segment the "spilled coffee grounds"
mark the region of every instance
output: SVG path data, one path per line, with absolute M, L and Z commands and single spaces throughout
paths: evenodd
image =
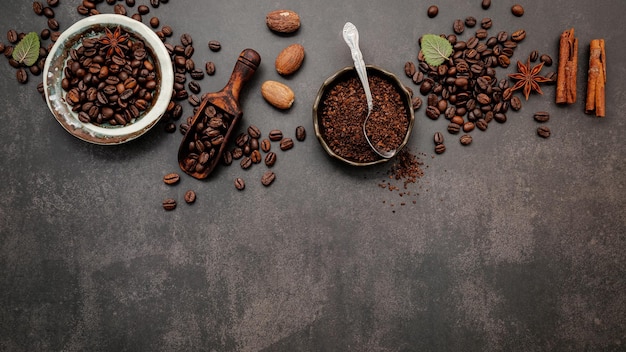
M 357 162 L 372 162 L 381 158 L 371 148 L 366 141 L 363 130 L 363 123 L 367 115 L 367 104 L 364 90 L 356 75 L 353 75 L 339 82 L 328 91 L 322 99 L 320 129 L 323 137 L 330 148 L 338 155 L 346 159 Z M 379 76 L 371 75 L 369 80 L 373 101 L 373 110 L 368 122 L 367 131 L 370 138 L 383 150 L 395 149 L 401 144 L 406 134 L 409 124 L 408 114 L 401 95 L 392 83 Z

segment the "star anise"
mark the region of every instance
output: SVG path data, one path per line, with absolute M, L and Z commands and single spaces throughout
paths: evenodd
M 103 45 L 102 49 L 107 51 L 106 54 L 108 58 L 114 53 L 121 57 L 125 57 L 124 51 L 128 49 L 127 43 L 129 39 L 129 35 L 123 32 L 119 26 L 115 30 L 113 33 L 109 28 L 105 27 L 105 35 L 98 41 Z
M 530 94 L 533 90 L 542 95 L 543 93 L 538 83 L 550 82 L 550 79 L 539 75 L 539 74 L 543 67 L 544 63 L 542 62 L 531 68 L 529 59 L 525 65 L 518 61 L 517 62 L 518 73 L 510 74 L 508 76 L 513 79 L 518 80 L 512 88 L 513 92 L 514 91 L 523 87 L 523 93 L 527 101 Z

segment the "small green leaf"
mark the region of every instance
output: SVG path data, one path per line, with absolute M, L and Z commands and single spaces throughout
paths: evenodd
M 12 56 L 17 62 L 22 63 L 27 66 L 32 66 L 36 62 L 39 57 L 40 43 L 38 34 L 35 32 L 29 32 L 15 47 Z
M 421 49 L 424 56 L 425 60 L 429 65 L 436 66 L 440 65 L 449 58 L 453 51 L 453 47 L 452 46 L 447 39 L 441 37 L 441 36 L 433 34 L 426 34 L 422 37 L 421 44 Z

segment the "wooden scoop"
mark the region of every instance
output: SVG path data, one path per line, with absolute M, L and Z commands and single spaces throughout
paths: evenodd
M 205 179 L 214 169 L 219 162 L 231 136 L 243 114 L 239 105 L 239 94 L 244 84 L 253 76 L 261 61 L 260 55 L 253 49 L 245 49 L 239 56 L 229 80 L 225 87 L 218 92 L 205 94 L 201 103 L 187 130 L 179 148 L 178 155 L 179 166 L 184 172 L 197 179 Z

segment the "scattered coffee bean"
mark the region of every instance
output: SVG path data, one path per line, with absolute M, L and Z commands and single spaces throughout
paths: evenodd
M 211 51 L 216 52 L 220 50 L 221 48 L 221 44 L 219 41 L 215 40 L 212 40 L 208 42 L 208 46 Z
M 261 179 L 261 183 L 266 187 L 271 185 L 274 181 L 276 177 L 275 173 L 269 170 L 265 172 Z
M 483 18 L 481 22 L 481 28 L 486 29 L 490 29 L 492 26 L 492 19 L 490 18 Z
M 541 123 L 544 123 L 549 121 L 550 115 L 549 113 L 544 111 L 539 111 L 541 112 L 536 112 L 533 116 L 534 120 Z
M 214 75 L 215 73 L 215 64 L 212 62 L 210 61 L 206 63 L 205 67 L 206 73 L 210 76 Z
M 465 26 L 469 28 L 473 28 L 477 23 L 477 22 L 476 18 L 472 16 L 467 16 L 469 17 L 466 17 L 464 22 Z
M 7 39 L 11 44 L 15 44 L 17 43 L 19 39 L 17 31 L 13 29 L 12 29 L 7 32 Z
M 180 40 L 180 41 L 183 47 L 188 46 L 193 44 L 193 40 L 191 35 L 189 33 L 185 33 L 181 35 Z
M 175 209 L 177 205 L 177 203 L 175 199 L 171 198 L 166 198 L 168 199 L 163 200 L 162 205 L 163 209 L 167 210 L 165 211 L 170 211 Z
M 445 152 L 446 148 L 444 144 L 437 144 L 434 149 L 436 154 L 441 154 Z
M 234 181 L 235 188 L 238 190 L 243 190 L 245 187 L 245 183 L 243 179 L 241 178 L 236 178 Z
M 23 68 L 19 68 L 16 72 L 16 78 L 18 82 L 22 84 L 26 84 L 28 81 L 28 75 L 25 69 Z
M 465 27 L 464 22 L 460 19 L 456 19 L 453 24 L 453 31 L 458 35 L 462 34 L 464 31 Z
M 267 153 L 268 152 L 271 150 L 271 143 L 269 139 L 263 139 L 261 142 L 261 143 L 260 147 L 262 151 Z
M 444 137 L 442 133 L 440 132 L 435 132 L 434 137 L 433 137 L 435 145 L 439 145 L 444 143 Z
M 450 123 L 447 128 L 448 132 L 452 134 L 456 134 L 460 132 L 461 128 L 462 127 L 458 124 L 454 123 Z
M 539 59 L 540 59 L 540 61 L 544 63 L 544 66 L 548 67 L 552 65 L 553 62 L 551 57 L 547 54 L 542 54 Z
M 511 7 L 511 11 L 513 15 L 519 17 L 523 16 L 524 13 L 524 9 L 521 5 L 517 4 L 516 4 Z
M 280 142 L 280 149 L 284 151 L 288 150 L 293 148 L 294 144 L 292 139 L 290 138 L 282 138 Z
M 252 150 L 252 151 L 250 155 L 250 161 L 251 159 L 252 163 L 257 164 L 261 162 L 262 158 L 261 154 L 260 154 L 259 150 Z
M 184 195 L 184 199 L 187 204 L 192 204 L 195 202 L 196 198 L 196 193 L 192 190 L 188 190 Z
M 167 25 L 166 25 L 161 28 L 161 32 L 167 37 L 171 37 L 173 34 L 173 30 L 171 26 Z
M 150 0 L 150 5 L 154 8 L 158 8 L 159 6 L 161 1 L 159 0 Z
M 526 31 L 522 29 L 516 31 L 511 34 L 511 40 L 513 40 L 515 42 L 519 42 L 526 38 Z M 531 55 L 532 57 L 532 52 Z
M 283 134 L 282 131 L 276 129 L 270 131 L 268 136 L 271 141 L 279 141 L 283 138 Z
M 140 16 L 141 15 L 145 15 L 149 13 L 150 11 L 149 7 L 145 5 L 142 5 L 138 6 L 137 10 Z
M 541 126 L 537 128 L 537 133 L 540 137 L 545 138 L 549 138 L 551 134 L 551 131 L 549 127 L 547 126 Z
M 306 131 L 304 127 L 302 126 L 298 126 L 296 127 L 295 136 L 298 141 L 304 141 L 306 137 Z
M 44 7 L 42 11 L 43 15 L 48 18 L 54 18 L 55 16 L 54 10 L 50 7 Z
M 486 120 L 484 119 L 478 119 L 475 124 L 478 129 L 482 131 L 483 131 L 487 130 L 488 126 L 488 124 Z
M 439 9 L 437 6 L 433 5 L 431 6 L 429 6 L 427 10 L 427 14 L 429 18 L 433 18 L 436 17 L 439 11 Z
M 129 7 L 134 7 L 135 5 L 135 0 L 125 0 L 126 5 Z
M 271 167 L 275 164 L 277 157 L 277 156 L 274 152 L 270 152 L 268 153 L 267 153 L 264 160 L 267 167 Z
M 40 1 L 34 1 L 32 5 L 33 10 L 35 14 L 39 16 L 43 14 L 43 10 L 44 6 Z
M 166 175 L 163 178 L 164 183 L 168 185 L 173 185 L 179 182 L 180 181 L 180 177 L 179 174 L 175 173 L 170 173 Z
M 463 145 L 468 145 L 472 143 L 472 136 L 468 134 L 465 134 L 460 137 L 460 143 Z
M 481 7 L 486 10 L 491 6 L 491 0 L 482 0 Z
M 471 132 L 475 128 L 475 124 L 473 122 L 469 121 L 468 121 L 464 123 L 462 127 L 463 131 L 467 133 L 467 132 Z
M 49 28 L 53 31 L 58 31 L 60 27 L 60 26 L 57 20 L 53 18 L 49 18 L 47 22 Z
M 417 96 L 414 96 L 411 101 L 413 110 L 418 110 L 422 106 L 423 102 L 421 98 Z
M 58 6 L 59 2 L 59 0 L 47 0 L 47 2 L 48 6 L 53 7 L 54 7 Z
M 149 21 L 149 23 L 152 28 L 156 28 L 159 27 L 160 23 L 159 18 L 155 17 L 152 17 Z
M 247 132 L 250 137 L 254 139 L 256 139 L 260 138 L 261 134 L 261 133 L 260 129 L 256 126 L 255 125 L 251 125 L 247 128 Z
M 252 165 L 252 161 L 249 156 L 244 156 L 240 163 L 240 165 L 242 169 L 247 169 L 251 167 Z

